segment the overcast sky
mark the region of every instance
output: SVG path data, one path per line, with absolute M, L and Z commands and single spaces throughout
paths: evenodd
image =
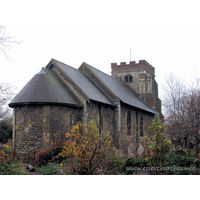
M 16 45 L 7 52 L 12 61 L 7 59 L 0 51 L 0 82 L 8 82 L 18 87 L 18 91 L 38 72 L 47 65 L 52 57 L 77 69 L 83 61 L 110 75 L 111 73 L 111 63 L 130 62 L 130 48 L 132 49 L 131 54 L 131 59 L 136 61 L 144 59 L 155 67 L 156 79 L 159 85 L 159 92 L 162 93 L 162 86 L 167 75 L 172 72 L 179 77 L 189 81 L 195 76 L 195 70 L 200 76 L 200 30 L 199 22 L 200 18 L 199 1 L 190 0 L 186 1 L 172 0 L 162 1 L 148 0 L 128 1 L 124 0 L 120 1 L 103 0 L 99 1 L 76 0 L 64 1 L 36 0 L 32 1 L 10 0 L 1 1 L 0 24 L 6 26 L 7 36 L 14 36 L 16 40 L 21 42 L 21 45 Z

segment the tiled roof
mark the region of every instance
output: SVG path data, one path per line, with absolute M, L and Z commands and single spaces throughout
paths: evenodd
M 136 95 L 136 94 L 130 87 L 97 69 L 85 63 L 81 64 L 87 67 L 97 80 L 94 81 L 88 74 L 80 69 L 76 69 L 54 59 L 52 59 L 48 65 L 44 68 L 30 80 L 12 101 L 9 105 L 11 107 L 22 104 L 65 104 L 75 106 L 83 106 L 80 102 L 65 84 L 59 78 L 51 69 L 52 64 L 65 76 L 67 80 L 71 82 L 77 90 L 81 92 L 84 97 L 88 100 L 92 100 L 114 106 L 116 101 L 120 101 L 131 106 L 144 110 L 151 113 L 157 113 Z M 96 81 L 100 81 L 101 83 L 99 86 Z M 111 96 L 107 93 L 110 92 Z M 103 89 L 101 86 L 103 83 Z
M 143 101 L 138 96 L 129 86 L 110 76 L 95 68 L 86 63 L 84 63 L 100 80 L 100 81 L 104 83 L 104 84 L 118 99 L 127 104 L 138 108 L 155 114 L 157 112 L 154 110 Z
M 55 73 L 50 70 L 46 69 L 43 68 L 40 72 L 33 77 L 16 96 L 10 103 L 9 106 L 11 107 L 22 104 L 65 104 L 75 106 L 81 106 L 80 102 L 77 99 L 70 91 L 61 80 L 57 77 Z
M 65 64 L 54 59 L 53 60 L 64 72 L 66 76 L 70 78 L 73 82 L 85 95 L 87 97 L 92 100 L 93 100 L 111 105 L 114 105 L 114 103 L 100 90 L 98 88 L 84 73 L 76 69 Z

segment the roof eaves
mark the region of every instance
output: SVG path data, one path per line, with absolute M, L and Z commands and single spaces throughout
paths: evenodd
M 10 103 L 9 106 L 10 107 L 12 108 L 16 106 L 20 106 L 35 105 L 63 105 L 67 106 L 66 105 L 74 107 L 83 107 L 83 105 L 79 105 L 67 103 L 50 102 L 27 102 L 29 103 L 23 102 L 20 102 L 16 103 Z

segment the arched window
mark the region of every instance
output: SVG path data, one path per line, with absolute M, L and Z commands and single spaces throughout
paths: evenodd
M 133 79 L 131 75 L 127 75 L 126 77 L 125 75 L 125 82 L 128 83 L 132 83 Z
M 131 135 L 131 115 L 130 111 L 128 111 L 127 118 L 127 135 Z
M 26 112 L 25 117 L 25 128 L 28 128 L 29 126 L 29 114 L 30 113 Z
M 138 132 L 138 112 L 136 112 L 136 142 L 137 146 L 139 144 L 138 141 L 139 143 Z
M 141 112 L 140 123 L 140 136 L 143 137 L 143 116 Z

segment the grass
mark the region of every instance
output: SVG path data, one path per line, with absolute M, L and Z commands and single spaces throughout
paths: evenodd
M 49 163 L 48 164 L 44 166 L 40 166 L 36 167 L 36 170 L 37 174 L 42 175 L 58 175 L 59 173 L 59 171 L 57 171 L 61 168 L 60 167 L 58 163 L 51 162 Z
M 29 173 L 19 165 L 17 164 L 16 164 L 0 163 L 0 175 L 29 175 Z

